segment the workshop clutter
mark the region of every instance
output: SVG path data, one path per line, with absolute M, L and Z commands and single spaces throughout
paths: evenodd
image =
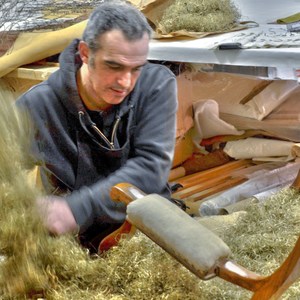
M 255 194 L 264 193 L 276 187 L 283 187 L 289 184 L 296 175 L 297 165 L 300 155 L 300 110 L 299 97 L 300 89 L 296 81 L 283 80 L 275 81 L 221 73 L 203 72 L 200 65 L 186 65 L 181 69 L 185 70 L 177 76 L 179 103 L 177 126 L 177 146 L 181 140 L 181 146 L 175 149 L 175 159 L 169 178 L 173 191 L 173 197 L 183 200 L 190 204 L 201 203 L 230 189 L 237 193 L 238 187 L 247 185 L 250 177 L 256 175 L 267 178 L 272 173 L 287 172 L 284 182 L 280 181 L 276 176 L 264 183 L 264 188 L 255 192 L 249 187 L 250 192 L 241 197 L 236 203 Z M 189 149 L 179 160 L 177 153 L 182 149 Z M 231 203 L 223 203 L 222 209 Z M 201 213 L 197 210 L 192 212 L 197 215 Z M 190 145 L 185 148 L 184 144 Z
M 152 0 L 140 1 L 132 0 L 131 2 L 137 6 L 146 16 L 149 21 L 153 26 L 155 32 L 154 37 L 157 38 L 170 38 L 185 37 L 200 38 L 212 34 L 237 30 L 244 28 L 246 27 L 239 24 L 240 12 L 232 0 L 210 0 L 196 1 L 192 0 L 188 1 L 178 0 Z
M 1 204 L 0 221 L 0 299 L 97 299 L 101 300 L 118 299 L 134 299 L 139 300 L 168 298 L 181 299 L 233 299 L 237 294 L 244 299 L 251 298 L 251 292 L 223 281 L 213 280 L 201 281 L 141 233 L 136 234 L 131 240 L 122 240 L 121 244 L 100 256 L 92 256 L 76 242 L 76 238 L 70 235 L 62 237 L 51 237 L 46 231 L 34 205 L 35 197 L 41 193 L 32 183 L 27 182 L 27 173 L 32 167 L 28 156 L 28 133 L 30 133 L 30 123 L 26 117 L 19 114 L 10 101 L 3 102 L 1 97 L 0 124 L 1 131 L 0 142 L 0 161 L 1 165 L 0 180 L 0 200 Z M 284 260 L 295 245 L 295 236 L 299 231 L 299 194 L 292 189 L 288 189 L 279 197 L 266 201 L 262 207 L 256 207 L 232 221 L 203 218 L 198 221 L 210 230 L 212 226 L 214 231 L 230 248 L 234 259 L 255 272 L 262 273 L 272 272 L 278 267 L 278 263 Z M 202 246 L 203 252 L 181 243 L 185 251 L 201 254 L 205 264 L 205 242 Z M 293 300 L 299 294 L 299 288 L 296 284 L 285 292 L 286 296 Z M 253 249 L 260 254 L 259 259 L 253 256 Z M 150 205 L 155 214 L 156 206 Z M 210 243 L 220 239 L 215 237 Z M 270 227 L 273 232 L 266 232 Z M 177 231 L 174 225 L 171 230 Z M 217 248 L 217 243 L 211 245 Z M 286 214 L 289 210 L 293 214 Z M 280 216 L 281 222 L 277 222 Z M 183 233 L 185 228 L 181 227 Z M 185 234 L 180 235 L 185 238 Z

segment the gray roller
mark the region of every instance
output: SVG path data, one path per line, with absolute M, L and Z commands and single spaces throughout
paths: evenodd
M 156 194 L 152 194 L 131 202 L 127 207 L 127 219 L 140 230 L 174 257 L 201 279 L 208 279 L 215 276 L 214 270 L 217 262 L 228 257 L 231 253 L 229 247 L 217 236 L 168 200 Z

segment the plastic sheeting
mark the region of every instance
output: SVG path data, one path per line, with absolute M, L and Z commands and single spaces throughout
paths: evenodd
M 277 187 L 283 187 L 288 185 L 293 182 L 296 177 L 300 167 L 300 163 L 291 163 L 283 167 L 277 168 L 273 170 L 262 173 L 255 177 L 250 179 L 244 183 L 237 186 L 226 191 L 219 195 L 212 197 L 208 199 L 204 199 L 199 208 L 199 213 L 201 216 L 216 215 L 221 214 L 223 208 L 230 205 L 246 199 L 255 195 L 256 194 L 273 189 Z

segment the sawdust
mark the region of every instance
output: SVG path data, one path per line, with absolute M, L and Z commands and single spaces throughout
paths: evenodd
M 185 299 L 189 300 L 224 299 L 249 299 L 252 293 L 217 278 L 207 281 L 201 281 L 141 233 L 136 234 L 130 241 L 124 240 L 119 247 L 113 249 L 102 256 L 90 256 L 85 249 L 81 248 L 74 237 L 66 236 L 58 238 L 50 237 L 44 229 L 34 206 L 35 197 L 41 193 L 26 181 L 29 156 L 25 155 L 28 150 L 28 128 L 26 118 L 20 117 L 9 103 L 1 100 L 0 126 L 0 255 L 5 257 L 0 263 L 0 299 L 26 299 L 39 297 L 49 299 L 98 299 L 113 300 Z M 300 232 L 300 195 L 291 189 L 287 189 L 269 199 L 262 205 L 254 205 L 233 226 L 224 226 L 225 230 L 218 233 L 232 250 L 234 260 L 253 271 L 266 275 L 274 271 L 282 262 L 291 250 Z M 282 299 L 297 299 L 300 293 L 300 284 L 298 280 L 285 294 Z

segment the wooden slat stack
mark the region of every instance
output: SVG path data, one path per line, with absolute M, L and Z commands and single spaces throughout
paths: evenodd
M 255 165 L 251 160 L 240 160 L 236 161 L 232 161 L 220 166 L 179 178 L 170 183 L 173 184 L 179 184 L 183 186 L 173 193 L 172 197 L 177 199 L 186 200 L 194 202 L 226 190 L 232 187 L 242 183 L 248 180 L 243 176 L 232 176 L 234 172 Z

